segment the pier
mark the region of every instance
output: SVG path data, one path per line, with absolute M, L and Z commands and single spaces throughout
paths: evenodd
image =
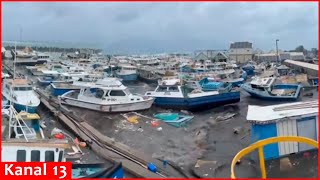
M 307 74 L 308 76 L 317 77 L 318 75 L 318 70 L 319 68 L 317 64 L 313 64 L 304 62 L 296 61 L 288 59 L 289 60 L 285 60 L 284 63 L 285 64 L 291 68 L 295 69 Z

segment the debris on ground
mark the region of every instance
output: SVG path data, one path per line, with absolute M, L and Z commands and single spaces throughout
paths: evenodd
M 217 170 L 223 166 L 224 165 L 216 161 L 215 161 L 197 160 L 197 161 L 193 169 L 193 173 L 198 177 L 201 178 L 208 177 L 210 174 L 210 177 L 214 176 Z
M 158 131 L 162 131 L 162 127 L 158 127 L 157 130 Z
M 181 110 L 180 112 L 184 113 L 184 114 L 188 115 L 192 114 L 192 113 L 186 110 Z
M 313 93 L 311 92 L 309 93 L 304 94 L 305 97 L 313 97 Z
M 239 134 L 243 132 L 244 132 L 244 128 L 240 126 L 233 128 L 233 133 L 235 134 Z
M 283 172 L 284 171 L 288 171 L 292 168 L 292 164 L 289 158 L 287 157 L 280 159 L 280 171 Z
M 154 127 L 155 127 L 159 126 L 159 122 L 157 121 L 151 121 L 151 125 Z
M 229 120 L 230 119 L 237 115 L 237 113 L 228 113 L 223 116 L 219 116 L 215 119 L 217 122 Z
M 138 116 L 130 116 L 132 117 L 127 117 L 127 120 L 131 123 L 136 124 L 140 123 L 138 121 Z

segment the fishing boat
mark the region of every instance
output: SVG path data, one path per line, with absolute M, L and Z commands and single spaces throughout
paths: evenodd
M 219 90 L 225 92 L 229 92 L 232 88 L 232 83 L 226 83 L 222 82 L 212 81 L 208 78 L 205 78 L 201 80 L 200 79 L 199 84 L 203 91 L 210 91 Z
M 51 90 L 51 94 L 55 96 L 59 96 L 64 94 L 64 93 L 74 90 L 74 91 L 78 91 L 82 88 L 81 87 L 74 84 L 74 82 L 52 82 L 50 85 Z
M 157 74 L 154 71 L 150 70 L 144 68 L 146 67 L 143 67 L 138 69 L 139 79 L 140 80 L 147 83 L 157 83 L 160 78 L 161 80 L 161 76 Z
M 34 91 L 32 87 L 28 82 L 27 79 L 4 79 L 3 81 L 3 85 L 2 94 L 3 96 L 14 104 L 14 108 L 18 111 L 26 111 L 31 113 L 35 113 L 37 108 L 40 104 L 40 100 L 39 98 Z
M 254 75 L 255 66 L 251 64 L 248 64 L 242 67 L 242 68 L 245 72 L 246 70 L 247 75 L 249 76 Z
M 129 65 L 121 65 L 117 71 L 115 71 L 115 76 L 119 78 L 123 79 L 123 81 L 136 81 L 138 77 L 137 68 L 137 67 Z
M 170 108 L 180 109 L 195 110 L 203 110 L 212 107 L 216 106 L 230 103 L 234 103 L 240 101 L 240 92 L 235 90 L 231 90 L 230 92 L 221 92 L 218 90 L 205 92 L 200 89 L 197 89 L 187 86 L 180 81 L 180 79 L 171 79 L 167 80 L 162 80 L 154 91 L 149 91 L 144 95 L 155 98 L 154 104 L 160 106 Z
M 123 85 L 120 81 L 113 78 L 109 78 L 102 81 L 97 81 L 94 86 L 93 84 L 83 85 L 80 92 L 76 91 L 70 91 L 66 93 L 59 97 L 61 103 L 73 106 L 104 112 L 123 112 L 143 110 L 150 108 L 154 100 L 153 98 L 139 95 L 135 95 L 130 92 L 127 87 Z
M 255 77 L 251 82 L 246 84 L 242 84 L 241 87 L 243 89 L 253 97 L 266 100 L 297 100 L 299 97 L 301 89 L 301 85 L 297 84 L 276 84 L 276 77 L 269 77 L 265 78 Z
M 74 81 L 71 76 L 66 73 L 61 73 L 63 74 L 55 75 L 48 75 L 41 77 L 39 77 L 37 78 L 40 85 L 43 86 L 47 86 L 51 84 L 51 83 L 55 83 L 72 82 Z
M 67 140 L 57 139 L 49 139 L 44 137 L 43 132 L 42 135 L 37 134 L 37 129 L 42 129 L 36 121 L 40 118 L 34 114 L 30 114 L 25 112 L 21 113 L 17 113 L 11 105 L 9 108 L 2 110 L 2 119 L 5 120 L 2 124 L 2 152 L 1 161 L 4 162 L 67 162 L 66 151 L 72 147 Z M 122 163 L 111 160 L 109 160 L 103 163 L 91 164 L 72 164 L 71 175 L 72 179 L 87 178 L 124 178 L 124 173 Z M 26 122 L 30 120 L 30 123 Z

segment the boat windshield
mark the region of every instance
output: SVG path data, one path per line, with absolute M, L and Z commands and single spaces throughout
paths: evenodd
M 97 98 L 101 98 L 99 99 L 103 98 L 104 94 L 104 91 L 101 89 L 97 89 L 96 92 L 95 97 Z
M 14 87 L 14 90 L 17 91 L 31 91 L 32 89 L 32 87 L 28 86 L 24 87 Z
M 167 89 L 171 92 L 179 92 L 178 87 L 174 86 L 172 86 Z
M 167 91 L 167 87 L 163 86 L 159 86 L 156 91 L 159 92 L 166 92 Z

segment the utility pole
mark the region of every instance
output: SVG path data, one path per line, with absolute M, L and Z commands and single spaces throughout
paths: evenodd
M 23 30 L 21 24 L 19 28 L 20 38 L 20 42 L 22 42 L 22 32 Z
M 279 58 L 278 47 L 278 43 L 279 39 L 276 39 L 276 49 L 277 59 L 277 63 L 279 63 Z

